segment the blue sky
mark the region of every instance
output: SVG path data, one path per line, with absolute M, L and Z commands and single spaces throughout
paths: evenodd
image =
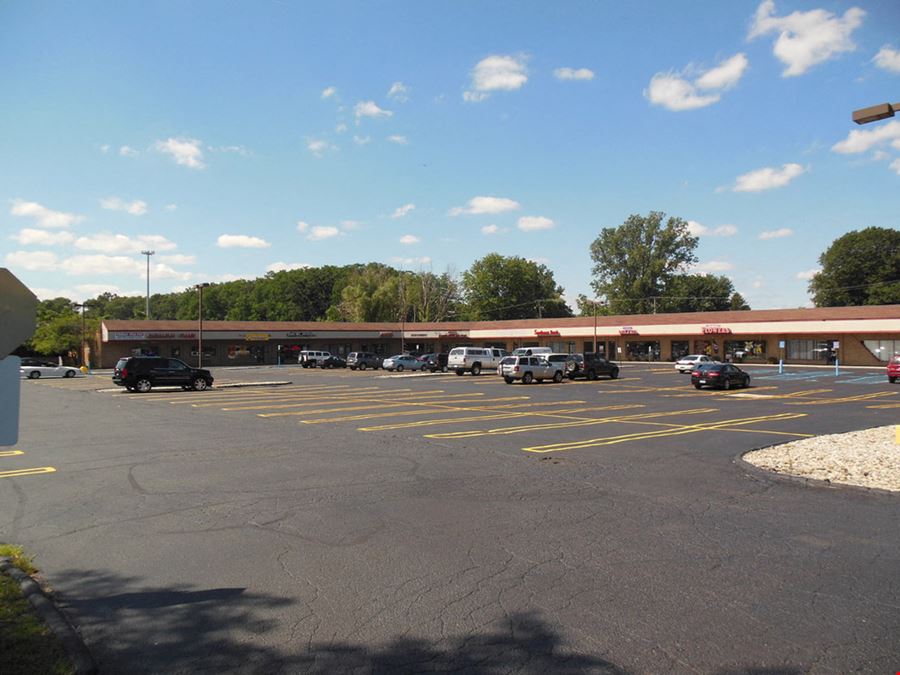
M 100 292 L 144 293 L 145 248 L 153 249 L 151 290 L 159 293 L 206 281 L 252 278 L 290 266 L 379 261 L 407 269 L 466 270 L 474 260 L 494 251 L 538 260 L 553 270 L 569 299 L 590 291 L 589 245 L 601 228 L 620 225 L 630 214 L 656 210 L 687 219 L 700 237 L 700 270 L 728 275 L 754 308 L 807 306 L 806 279 L 833 238 L 866 226 L 897 227 L 900 219 L 900 118 L 858 127 L 849 120 L 852 109 L 900 99 L 900 3 L 884 2 L 469 2 L 272 2 L 0 2 L 0 261 L 42 297 L 88 298 Z

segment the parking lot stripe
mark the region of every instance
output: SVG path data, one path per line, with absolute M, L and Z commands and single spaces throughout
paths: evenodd
M 12 478 L 57 472 L 54 467 L 39 467 L 34 468 L 6 471 L 0 472 L 0 478 Z
M 900 408 L 900 402 L 894 402 L 892 403 L 888 403 L 865 406 L 868 408 L 871 409 L 885 409 Z
M 227 411 L 233 411 L 286 408 L 321 404 L 331 402 L 337 405 L 346 403 L 363 402 L 378 402 L 383 401 L 385 397 L 378 397 L 375 392 L 361 392 L 360 394 L 348 395 L 297 397 L 276 397 L 265 401 L 256 400 L 249 406 L 247 401 L 238 401 L 239 405 L 233 405 L 229 402 L 221 409 Z M 402 393 L 403 396 L 391 395 L 389 401 L 405 400 L 408 396 L 412 400 L 418 400 L 435 396 L 453 397 L 472 396 L 472 393 L 447 394 L 444 390 L 432 390 L 414 393 L 410 390 L 393 390 L 390 394 Z M 222 405 L 221 401 L 214 405 Z
M 876 399 L 887 396 L 894 396 L 897 392 L 874 392 L 874 393 L 851 396 L 811 400 L 810 401 L 790 402 L 786 405 L 826 405 L 830 404 L 862 401 Z
M 25 453 L 20 450 L 11 450 L 9 451 L 0 451 L 0 457 L 6 457 L 23 455 Z
M 443 396 L 428 402 L 429 396 L 420 396 L 406 400 L 395 398 L 389 399 L 393 402 L 385 402 L 381 399 L 371 398 L 359 398 L 336 401 L 325 401 L 319 400 L 300 403 L 266 406 L 260 406 L 229 408 L 222 408 L 223 411 L 265 410 L 324 405 L 328 403 L 328 407 L 315 410 L 303 410 L 297 414 L 320 414 L 324 413 L 370 409 L 374 407 L 383 408 L 395 408 L 415 403 L 425 405 L 429 403 L 438 404 L 452 401 L 457 398 L 464 400 L 476 400 L 462 398 L 476 395 L 471 393 L 462 393 Z M 277 415 L 273 414 L 258 414 L 258 416 L 269 417 Z
M 301 424 L 313 424 L 334 423 L 378 418 L 420 414 L 443 411 L 453 412 L 458 411 L 468 411 L 470 408 L 462 407 L 455 404 L 468 402 L 479 403 L 488 403 L 518 400 L 526 400 L 530 398 L 526 396 L 514 396 L 494 399 L 462 399 L 450 404 L 419 402 L 408 402 L 403 405 L 411 406 L 411 410 L 382 413 L 375 413 L 360 415 L 353 415 L 313 420 L 300 420 Z M 306 414 L 302 412 L 289 413 L 285 412 L 259 416 L 295 415 Z M 422 411 L 422 407 L 430 409 Z
M 781 421 L 805 417 L 807 413 L 780 413 L 780 414 L 700 423 L 692 425 L 683 425 L 678 427 L 607 437 L 521 448 L 525 452 L 544 453 L 566 451 L 611 445 L 638 440 L 644 440 L 690 434 L 705 431 L 718 430 L 726 427 L 741 426 L 764 421 Z M 630 423 L 641 423 L 635 420 Z
M 266 402 L 299 401 L 332 400 L 341 400 L 357 398 L 361 396 L 368 397 L 380 393 L 390 392 L 391 394 L 410 393 L 414 391 L 413 389 L 399 389 L 387 390 L 376 388 L 372 390 L 358 390 L 354 392 L 344 392 L 332 393 L 322 392 L 311 394 L 304 393 L 290 394 L 279 394 L 273 393 L 266 397 L 259 397 L 251 399 L 236 398 L 232 399 L 220 399 L 207 403 L 192 403 L 190 406 L 200 408 L 235 404 Z M 435 392 L 444 390 L 431 390 Z
M 570 422 L 584 422 L 585 418 L 572 417 L 568 415 L 580 412 L 625 409 L 629 409 L 642 406 L 629 404 L 622 405 L 587 408 L 566 409 L 546 412 L 500 410 L 500 408 L 513 407 L 515 406 L 500 406 L 470 407 L 447 411 L 449 412 L 468 411 L 486 412 L 490 414 L 457 418 L 447 417 L 368 427 L 359 427 L 358 431 L 383 431 L 468 422 L 475 422 L 489 420 L 518 418 L 531 416 L 552 417 L 559 417 Z M 412 414 L 425 414 L 436 411 L 430 410 Z M 530 405 L 549 405 L 543 402 Z
M 329 385 L 317 384 L 315 385 L 280 385 L 276 387 L 256 388 L 233 387 L 218 389 L 214 388 L 201 392 L 176 390 L 156 391 L 145 393 L 129 393 L 124 396 L 129 399 L 148 401 L 170 400 L 177 401 L 188 401 L 199 396 L 206 398 L 223 398 L 235 396 L 247 397 L 260 396 L 266 396 L 280 391 L 309 392 L 346 389 L 351 390 L 352 385 Z

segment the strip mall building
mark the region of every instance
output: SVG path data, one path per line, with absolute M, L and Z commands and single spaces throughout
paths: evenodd
M 746 363 L 784 362 L 802 364 L 829 364 L 837 360 L 846 365 L 881 365 L 900 351 L 900 305 L 615 316 L 480 322 L 405 323 L 259 322 L 204 321 L 202 341 L 203 365 L 220 366 L 285 363 L 295 361 L 300 349 L 324 350 L 343 356 L 352 351 L 370 351 L 386 356 L 405 351 L 420 353 L 446 351 L 456 346 L 495 346 L 509 350 L 524 346 L 548 346 L 559 352 L 592 351 L 596 338 L 597 350 L 612 359 L 625 361 L 674 360 L 686 354 L 699 353 Z M 111 368 L 122 356 L 148 354 L 176 357 L 193 364 L 198 360 L 199 324 L 191 321 L 133 321 L 107 320 L 102 323 L 97 367 Z

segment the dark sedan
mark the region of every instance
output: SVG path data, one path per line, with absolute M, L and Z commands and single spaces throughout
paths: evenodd
M 749 386 L 750 376 L 735 365 L 728 363 L 713 363 L 691 371 L 691 382 L 696 389 L 700 389 L 704 386 L 726 389 L 727 390 L 740 387 L 745 388 Z
M 347 361 L 339 356 L 334 355 L 330 355 L 320 363 L 320 368 L 347 368 Z

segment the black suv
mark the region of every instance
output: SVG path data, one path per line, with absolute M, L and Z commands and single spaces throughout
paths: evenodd
M 128 391 L 148 392 L 155 386 L 180 386 L 185 390 L 192 389 L 202 391 L 213 385 L 213 378 L 209 370 L 192 368 L 179 359 L 158 357 L 130 357 L 118 359 L 112 378 L 116 385 L 125 386 Z
M 570 355 L 566 363 L 567 376 L 570 380 L 579 377 L 584 377 L 589 380 L 595 380 L 601 375 L 607 375 L 612 379 L 618 378 L 619 372 L 619 367 L 615 364 L 602 357 L 589 352 L 582 354 L 574 354 Z
M 346 359 L 346 365 L 352 370 L 365 370 L 368 368 L 376 369 L 382 367 L 383 359 L 377 355 L 371 352 L 351 352 Z
M 426 363 L 422 370 L 428 370 L 433 373 L 439 371 L 444 372 L 448 372 L 448 353 L 433 353 L 424 355 L 419 359 Z

